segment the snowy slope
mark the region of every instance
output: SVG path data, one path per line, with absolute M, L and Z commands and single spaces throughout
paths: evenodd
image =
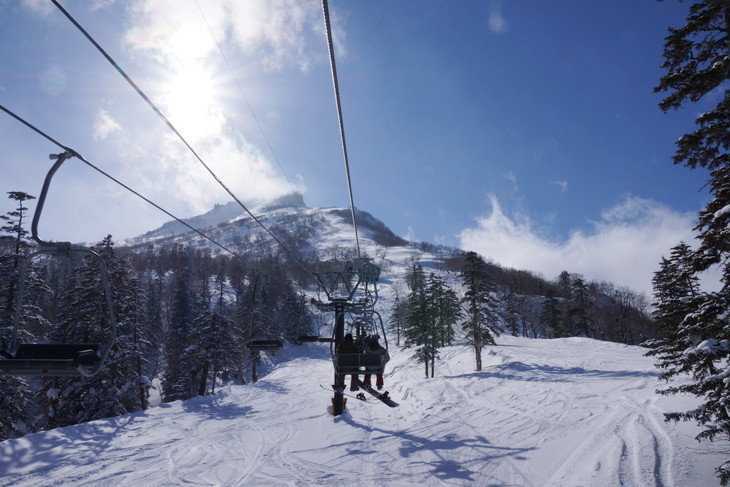
M 355 248 L 355 241 L 350 208 L 307 208 L 301 194 L 293 193 L 271 201 L 263 202 L 249 208 L 257 220 L 281 240 L 286 241 L 286 232 L 301 232 L 308 233 L 309 244 L 320 250 L 336 245 Z M 236 252 L 244 254 L 251 251 L 251 239 L 262 238 L 276 248 L 275 242 L 237 202 L 231 202 L 223 205 L 217 205 L 207 213 L 183 220 L 187 225 L 200 231 L 208 237 Z M 120 241 L 119 245 L 135 248 L 153 243 L 157 245 L 170 245 L 174 243 L 210 248 L 214 252 L 221 252 L 220 248 L 178 221 L 171 221 L 138 237 Z M 407 245 L 406 241 L 394 234 L 379 220 L 365 211 L 357 210 L 357 218 L 363 245 Z
M 421 366 L 409 363 L 407 353 L 391 348 L 393 358 L 385 384 L 400 407 L 395 409 L 351 399 L 344 415 L 334 418 L 326 410 L 332 393 L 319 387 L 332 382 L 327 346 L 312 344 L 284 349 L 274 369 L 257 384 L 223 388 L 214 396 L 167 404 L 138 413 L 0 442 L 0 484 L 4 486 L 162 486 L 185 485 L 208 486 L 604 486 L 717 486 L 712 469 L 721 462 L 723 445 L 694 442 L 695 427 L 663 423 L 661 412 L 692 404 L 687 400 L 657 396 L 657 373 L 640 348 L 579 338 L 540 340 L 501 337 L 498 346 L 485 350 L 485 371 L 473 372 L 473 357 L 467 347 L 455 346 L 443 350 L 434 379 L 424 379 Z

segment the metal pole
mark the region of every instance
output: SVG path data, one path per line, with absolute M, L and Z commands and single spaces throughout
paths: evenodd
M 345 375 L 339 374 L 335 370 L 333 390 L 334 388 L 333 407 L 333 416 L 341 415 L 344 411 L 345 406 L 344 401 Z M 334 349 L 336 354 L 338 345 L 344 337 L 344 331 L 345 317 L 344 313 L 346 300 L 334 300 L 335 310 L 335 336 Z

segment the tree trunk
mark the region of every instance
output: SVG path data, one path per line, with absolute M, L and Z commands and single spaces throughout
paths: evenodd
M 207 378 L 209 367 L 209 363 L 205 362 L 202 369 L 201 373 L 200 384 L 198 392 L 198 395 L 203 396 L 205 395 L 207 384 Z

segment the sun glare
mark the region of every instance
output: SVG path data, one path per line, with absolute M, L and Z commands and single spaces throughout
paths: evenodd
M 200 62 L 192 62 L 178 70 L 167 86 L 165 100 L 171 122 L 183 136 L 193 139 L 200 139 L 220 132 L 223 122 L 219 103 L 216 95 L 216 84 L 209 70 Z

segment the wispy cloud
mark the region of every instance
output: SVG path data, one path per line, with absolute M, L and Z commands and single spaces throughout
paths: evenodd
M 102 140 L 111 134 L 122 131 L 122 127 L 111 116 L 105 109 L 100 109 L 98 115 L 98 116 L 93 128 L 93 135 L 95 140 Z
M 512 187 L 513 191 L 518 191 L 519 189 L 517 177 L 514 172 L 510 171 L 505 176 L 506 179 L 511 182 Z
M 204 57 L 217 48 L 208 27 L 215 33 L 218 42 L 231 41 L 246 54 L 255 53 L 261 65 L 269 69 L 278 69 L 285 63 L 295 63 L 302 69 L 307 69 L 311 63 L 310 47 L 315 38 L 321 40 L 317 29 L 321 23 L 321 8 L 316 0 L 248 0 L 244 2 L 233 0 L 207 1 L 199 0 L 200 11 L 191 1 L 183 4 L 176 0 L 136 0 L 131 9 L 133 26 L 126 35 L 125 42 L 133 49 L 147 53 L 164 63 L 174 63 L 182 53 L 189 57 Z M 203 22 L 200 9 L 206 18 Z
M 489 14 L 488 23 L 489 28 L 493 33 L 500 34 L 505 33 L 508 29 L 508 25 L 502 13 L 502 0 L 492 0 L 490 3 L 490 10 Z
M 561 193 L 565 193 L 568 189 L 568 181 L 553 181 L 552 184 L 559 186 L 561 190 Z
M 175 0 L 134 0 L 126 11 L 129 15 L 122 45 L 140 64 L 153 67 L 143 84 L 147 93 L 217 176 L 237 197 L 246 202 L 271 199 L 292 191 L 305 192 L 305 184 L 295 177 L 292 185 L 270 162 L 261 148 L 254 146 L 237 125 L 235 118 L 240 116 L 240 110 L 233 108 L 233 104 L 244 105 L 242 96 L 231 97 L 235 84 L 230 78 L 221 79 L 223 59 L 215 41 L 220 42 L 229 58 L 235 53 L 249 56 L 251 62 L 260 63 L 256 70 L 273 70 L 286 66 L 304 70 L 313 62 L 310 55 L 314 39 L 322 40 L 316 29 L 321 23 L 321 7 L 316 0 L 248 0 L 244 2 L 233 0 L 182 2 Z M 143 126 L 121 106 L 100 111 L 94 126 L 94 136 L 99 139 L 118 131 L 128 132 L 128 140 L 155 142 L 144 144 L 143 164 L 125 164 L 119 171 L 132 171 L 127 167 L 136 166 L 130 180 L 142 182 L 142 191 L 153 198 L 170 197 L 161 193 L 175 187 L 174 194 L 188 207 L 179 209 L 173 202 L 173 209 L 183 214 L 208 210 L 213 204 L 231 199 L 218 183 L 171 132 L 158 121 L 148 122 L 151 126 Z M 119 146 L 118 151 L 130 151 L 122 139 L 108 141 Z
M 27 9 L 44 16 L 50 14 L 55 8 L 52 3 L 46 0 L 22 0 L 22 5 Z
M 554 241 L 539 235 L 526 215 L 507 216 L 495 196 L 490 195 L 491 212 L 477 219 L 475 227 L 463 230 L 459 235 L 462 248 L 476 251 L 504 266 L 538 272 L 549 278 L 554 278 L 563 270 L 584 275 L 587 279 L 608 281 L 650 294 L 652 274 L 656 271 L 661 257 L 669 254 L 670 249 L 682 240 L 692 242 L 695 214 L 677 212 L 666 206 L 651 200 L 628 196 L 618 204 L 603 211 L 598 221 L 592 223 L 591 232 L 575 231 L 565 241 Z

